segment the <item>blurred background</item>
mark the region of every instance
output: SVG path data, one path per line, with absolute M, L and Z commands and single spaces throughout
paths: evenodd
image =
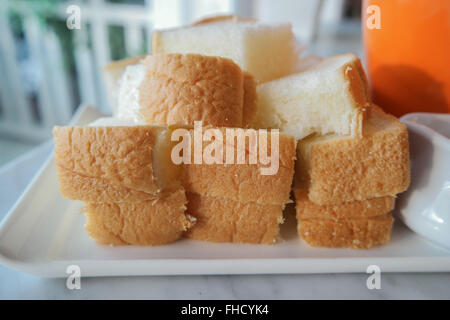
M 110 61 L 150 53 L 150 36 L 153 29 L 178 26 L 190 23 L 202 17 L 218 14 L 236 14 L 255 18 L 268 22 L 290 22 L 299 41 L 308 47 L 307 53 L 323 56 L 349 52 L 362 56 L 361 27 L 361 0 L 136 0 L 83 0 L 75 1 L 53 0 L 0 0 L 0 167 L 41 143 L 51 138 L 52 126 L 66 124 L 81 103 L 93 104 L 107 114 L 109 110 L 99 69 Z M 72 5 L 76 5 L 80 13 L 80 29 L 69 29 L 65 21 L 74 11 Z

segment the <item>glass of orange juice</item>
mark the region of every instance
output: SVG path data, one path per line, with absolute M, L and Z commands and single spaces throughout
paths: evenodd
M 362 19 L 363 38 L 369 79 L 372 91 L 374 102 L 379 105 L 386 111 L 398 116 L 413 112 L 425 112 L 450 113 L 450 0 L 364 0 Z

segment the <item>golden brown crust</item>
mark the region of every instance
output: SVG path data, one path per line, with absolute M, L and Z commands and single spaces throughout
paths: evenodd
M 84 208 L 87 218 L 87 223 L 85 228 L 91 237 L 97 242 L 101 244 L 120 245 L 142 245 L 149 246 L 166 244 L 175 241 L 180 238 L 185 231 L 194 224 L 185 214 L 185 209 L 186 199 L 184 191 L 181 189 L 171 194 L 154 200 L 139 202 L 107 203 L 86 203 Z
M 410 183 L 410 167 L 408 133 L 405 125 L 400 122 L 393 116 L 383 113 L 378 109 L 374 108 L 365 126 L 364 138 L 359 140 L 348 137 L 337 137 L 307 138 L 298 143 L 295 184 L 297 188 L 308 188 L 310 200 L 320 205 L 335 204 L 357 200 L 365 200 L 378 197 L 393 196 L 406 190 Z
M 65 169 L 81 176 L 100 179 L 111 185 L 124 187 L 152 194 L 158 193 L 160 189 L 155 179 L 153 170 L 152 155 L 157 136 L 162 129 L 157 127 L 144 126 L 140 127 L 55 127 L 53 131 L 55 147 L 55 159 L 57 166 Z
M 88 177 L 80 175 L 62 167 L 58 167 L 58 176 L 60 191 L 63 196 L 72 200 L 79 200 L 89 202 L 137 202 L 154 199 L 160 196 L 160 194 L 155 195 L 125 187 L 111 184 L 102 179 Z
M 249 164 L 249 148 L 248 137 L 245 150 L 246 158 L 246 165 L 234 164 L 189 164 L 185 165 L 182 171 L 182 183 L 187 192 L 195 193 L 206 196 L 226 198 L 242 202 L 254 202 L 262 204 L 284 204 L 290 201 L 289 199 L 294 170 L 296 141 L 293 137 L 287 135 L 279 134 L 279 164 L 278 171 L 273 175 L 262 175 L 260 169 L 269 167 L 271 165 L 263 165 L 257 157 L 258 164 Z M 223 138 L 223 162 L 226 162 L 227 137 L 226 128 L 220 128 Z M 244 137 L 246 133 L 253 132 L 256 136 L 258 131 L 250 129 L 241 129 L 240 131 L 234 130 L 237 136 Z M 238 144 L 238 139 L 236 139 L 233 147 L 229 147 L 234 150 L 235 162 L 237 164 Z M 267 144 L 268 154 L 271 155 L 271 144 L 269 140 Z M 205 142 L 204 146 L 209 144 L 211 142 Z M 192 142 L 194 138 L 191 130 L 192 138 Z
M 368 218 L 385 214 L 392 211 L 394 208 L 395 202 L 395 198 L 390 196 L 360 201 L 354 201 L 345 203 L 338 205 L 318 205 L 309 200 L 307 191 L 303 189 L 296 189 L 294 192 L 296 207 L 296 211 L 298 219 L 330 219 L 334 220 L 341 219 Z
M 298 220 L 298 232 L 301 238 L 305 240 L 310 246 L 317 247 L 342 248 L 345 247 L 356 249 L 369 249 L 376 246 L 389 243 L 392 227 L 394 220 L 391 213 L 365 219 L 341 219 L 337 220 L 327 219 L 302 219 Z
M 355 138 L 362 138 L 363 134 L 363 122 L 364 112 L 366 108 L 370 108 L 371 103 L 371 96 L 369 87 L 367 77 L 361 63 L 360 59 L 352 54 L 353 58 L 352 63 L 346 64 L 342 70 L 344 73 L 344 78 L 348 80 L 350 92 L 355 105 L 358 109 L 355 125 L 353 129 L 353 134 Z
M 244 92 L 243 115 L 243 126 L 247 128 L 253 123 L 257 113 L 257 101 L 256 86 L 256 82 L 253 76 L 249 72 L 244 72 Z
M 190 54 L 185 55 L 177 54 L 161 54 L 146 57 L 143 63 L 146 70 L 146 75 L 140 87 L 140 102 L 142 115 L 147 123 L 165 125 L 193 125 L 195 121 L 203 121 L 203 126 L 215 126 L 242 127 L 244 88 L 244 78 L 241 69 L 231 59 Z
M 312 68 L 320 68 L 322 64 L 328 64 L 336 60 L 344 59 L 349 60 L 339 69 L 342 74 L 343 79 L 347 82 L 349 95 L 350 103 L 356 111 L 354 117 L 351 132 L 352 137 L 359 139 L 363 137 L 363 129 L 364 113 L 370 106 L 372 102 L 370 91 L 366 74 L 359 58 L 353 54 L 349 53 L 347 54 L 337 55 L 324 60 Z
M 188 204 L 187 213 L 197 219 L 196 225 L 187 231 L 186 236 L 190 238 L 203 241 L 220 242 L 246 243 L 259 244 L 271 244 L 275 243 L 279 232 L 279 225 L 282 221 L 283 206 L 279 205 L 260 205 L 253 203 L 243 203 L 234 201 L 229 199 L 201 196 L 194 194 L 188 194 Z

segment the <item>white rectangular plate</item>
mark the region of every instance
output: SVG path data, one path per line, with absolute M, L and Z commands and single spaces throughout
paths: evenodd
M 81 213 L 81 203 L 65 199 L 59 194 L 56 167 L 51 156 L 19 200 L 0 225 L 0 263 L 15 269 L 38 276 L 65 277 L 68 265 L 76 265 L 80 266 L 82 276 L 170 275 L 203 274 L 257 274 L 308 273 L 337 273 L 366 272 L 369 265 L 378 265 L 382 272 L 441 272 L 450 271 L 450 251 L 425 240 L 409 230 L 399 222 L 395 224 L 391 244 L 370 250 L 331 249 L 311 248 L 298 238 L 296 231 L 295 220 L 292 214 L 287 214 L 287 222 L 282 227 L 281 233 L 284 240 L 273 246 L 206 243 L 185 239 L 172 244 L 158 247 L 114 247 L 98 245 L 91 240 L 84 230 L 85 217 Z M 76 117 L 75 123 L 84 124 L 94 120 L 101 115 L 95 109 L 85 106 Z

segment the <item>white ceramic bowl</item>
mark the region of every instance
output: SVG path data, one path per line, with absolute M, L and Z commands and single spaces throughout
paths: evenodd
M 402 221 L 412 230 L 430 240 L 445 247 L 450 248 L 450 114 L 413 113 L 403 116 L 400 120 L 408 126 L 411 156 L 411 186 L 407 191 L 399 196 L 396 209 Z

